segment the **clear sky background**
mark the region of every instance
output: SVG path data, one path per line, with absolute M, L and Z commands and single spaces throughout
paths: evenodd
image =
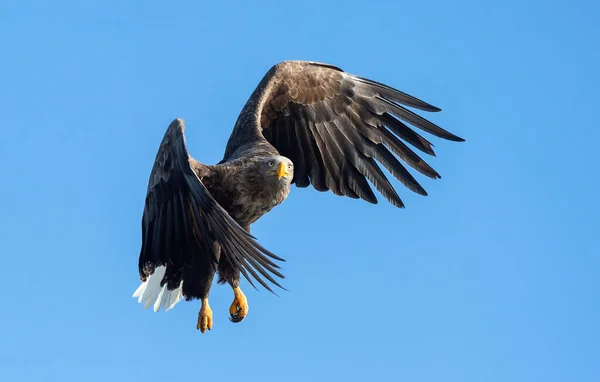
M 508 382 L 596 381 L 600 372 L 600 307 L 599 300 L 600 234 L 596 147 L 600 136 L 597 119 L 600 58 L 599 3 L 595 1 L 343 1 L 166 2 L 150 1 L 5 1 L 0 1 L 0 201 L 0 257 L 3 269 L 0 311 L 0 379 L 7 381 L 363 381 Z M 245 286 L 251 313 L 242 324 L 229 323 L 227 310 L 233 295 L 228 287 L 215 285 L 211 297 L 215 328 L 204 336 L 194 328 L 200 302 L 181 303 L 168 313 L 146 311 L 130 296 L 139 284 L 137 265 L 140 243 L 140 223 L 149 172 L 166 127 L 176 116 L 186 119 L 189 150 L 200 162 L 219 162 L 236 116 L 265 72 L 275 63 L 288 59 L 316 60 L 341 66 L 344 70 L 394 86 L 444 109 L 426 117 L 468 140 L 460 145 L 432 137 L 438 157 L 428 160 L 444 177 L 436 181 L 417 176 L 430 195 L 422 198 L 393 182 L 408 207 L 400 211 L 383 200 L 377 205 L 294 187 L 288 200 L 252 227 L 260 243 L 287 259 L 285 287 L 279 297 Z

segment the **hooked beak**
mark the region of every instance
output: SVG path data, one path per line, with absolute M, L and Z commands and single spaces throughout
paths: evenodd
M 286 168 L 286 164 L 284 162 L 280 162 L 279 165 L 277 172 L 276 172 L 278 179 L 280 179 L 284 176 L 289 174 L 288 173 Z

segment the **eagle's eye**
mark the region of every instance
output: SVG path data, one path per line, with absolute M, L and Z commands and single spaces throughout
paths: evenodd
M 270 160 L 268 163 L 269 168 L 270 167 L 273 167 L 275 163 L 274 160 Z
M 290 171 L 293 167 L 293 164 L 289 163 L 291 164 L 288 164 L 288 168 Z

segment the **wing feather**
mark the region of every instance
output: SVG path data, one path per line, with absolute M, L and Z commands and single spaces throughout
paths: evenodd
M 348 160 L 340 148 L 338 143 L 334 137 L 330 134 L 327 122 L 322 122 L 318 123 L 315 123 L 314 127 L 325 144 L 326 150 L 329 156 L 331 163 L 330 167 L 334 169 L 330 172 L 330 178 L 334 179 L 335 183 L 334 186 L 339 187 L 337 194 L 347 196 L 355 199 L 359 197 L 354 191 L 350 185 L 351 179 L 349 172 L 351 171 L 349 167 L 344 165 Z
M 344 134 L 336 124 L 336 121 L 332 121 L 324 123 L 328 128 L 328 132 L 346 159 L 343 167 L 344 171 L 342 175 L 348 179 L 351 187 L 359 197 L 373 204 L 377 203 L 377 199 L 367 181 L 365 177 L 366 174 L 360 172 L 358 163 L 357 148 L 353 144 Z
M 317 145 L 315 136 L 311 132 L 308 126 L 308 122 L 304 108 L 293 108 L 294 113 L 293 115 L 295 123 L 297 135 L 302 137 L 301 139 L 304 144 L 300 149 L 302 152 L 306 153 L 304 164 L 309 172 L 311 182 L 314 188 L 319 191 L 327 191 L 328 189 L 325 183 L 324 166 L 322 155 Z M 294 167 L 297 167 L 294 159 L 290 158 L 294 163 Z M 300 156 L 297 160 L 301 160 Z

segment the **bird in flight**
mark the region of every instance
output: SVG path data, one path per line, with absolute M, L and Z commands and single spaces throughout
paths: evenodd
M 133 295 L 146 308 L 170 310 L 183 298 L 187 300 L 199 299 L 201 304 L 196 327 L 203 333 L 212 328 L 213 316 L 208 297 L 214 277 L 218 272 L 218 284 L 228 283 L 233 290 L 233 301 L 229 310 L 231 322 L 241 322 L 248 314 L 248 302 L 240 287 L 241 274 L 255 288 L 255 281 L 273 293 L 270 284 L 283 288 L 277 280 L 284 278 L 277 263 L 284 260 L 262 246 L 250 233 L 250 225 L 286 199 L 293 183 L 298 187 L 308 187 L 377 204 L 377 199 L 369 183 L 394 206 L 404 207 L 403 202 L 382 171 L 380 164 L 408 189 L 422 195 L 427 193 L 399 160 L 426 176 L 435 179 L 441 176 L 408 146 L 430 155 L 435 156 L 431 143 L 407 124 L 444 139 L 459 142 L 464 140 L 430 122 L 406 107 L 437 113 L 440 109 L 392 87 L 348 73 L 332 65 L 306 61 L 284 61 L 272 67 L 264 76 L 241 111 L 226 146 L 223 159 L 213 166 L 201 163 L 189 155 L 184 134 L 184 120 L 176 119 L 169 125 L 160 145 L 149 179 L 142 220 L 142 243 L 139 258 L 139 274 L 142 283 Z

